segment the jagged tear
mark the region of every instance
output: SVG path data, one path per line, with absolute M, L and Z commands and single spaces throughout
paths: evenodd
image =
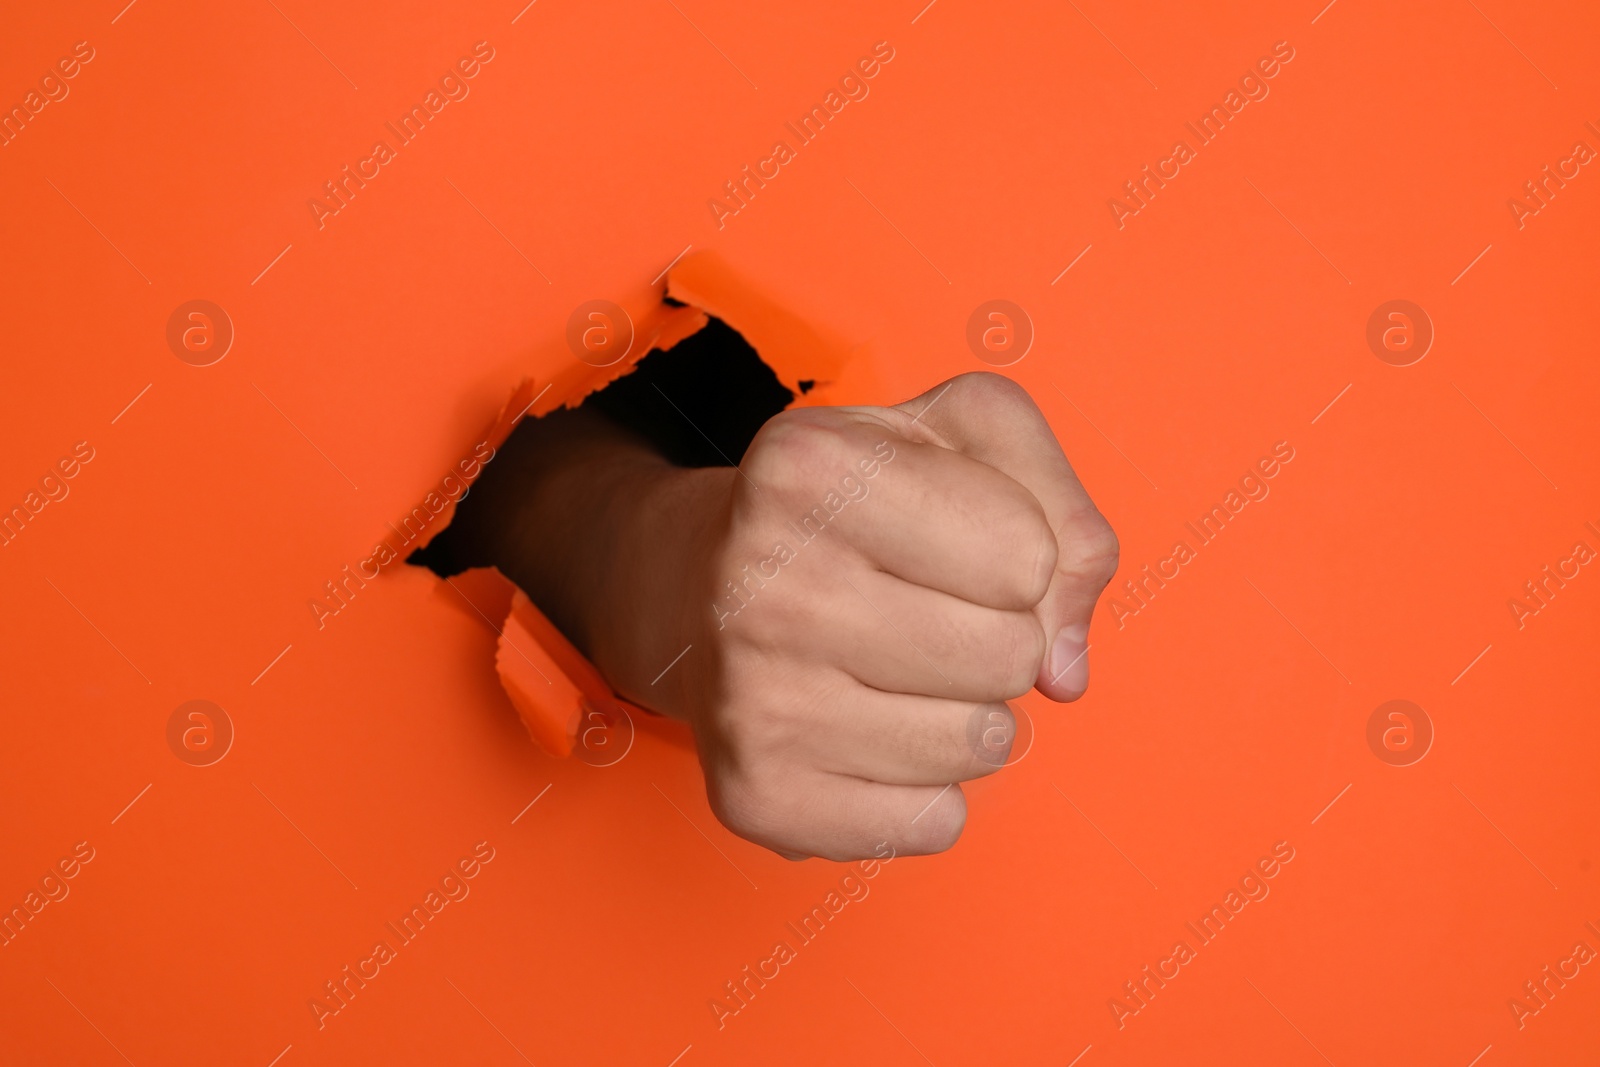
M 669 274 L 665 294 L 634 321 L 635 343 L 628 359 L 601 369 L 568 357 L 569 368 L 543 384 L 529 378 L 521 383 L 484 436 L 490 446 L 500 450 L 524 418 L 593 403 L 615 421 L 645 433 L 671 461 L 688 467 L 735 463 L 764 421 L 791 404 L 810 406 L 831 403 L 830 390 L 851 351 L 740 280 L 713 253 L 699 253 L 683 259 Z M 439 595 L 465 601 L 499 633 L 495 668 L 506 693 L 532 737 L 548 754 L 571 755 L 584 724 L 614 724 L 642 710 L 616 697 L 598 671 L 513 583 L 462 548 L 474 539 L 449 534 L 457 506 L 453 503 L 406 562 L 430 568 L 440 576 Z M 660 400 L 664 393 L 680 409 L 675 413 Z

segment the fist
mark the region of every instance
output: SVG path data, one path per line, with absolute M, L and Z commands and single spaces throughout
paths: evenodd
M 1006 702 L 1034 688 L 1055 701 L 1075 700 L 1088 687 L 1088 627 L 1096 599 L 1117 567 L 1117 538 L 1084 491 L 1040 412 L 1022 388 L 998 374 L 966 374 L 898 407 L 812 408 L 785 412 L 765 424 L 730 479 L 706 534 L 685 599 L 700 656 L 685 661 L 680 711 L 694 728 L 713 810 L 729 830 L 791 858 L 862 859 L 886 841 L 902 854 L 939 852 L 955 844 L 967 815 L 960 783 L 998 769 L 1016 731 Z

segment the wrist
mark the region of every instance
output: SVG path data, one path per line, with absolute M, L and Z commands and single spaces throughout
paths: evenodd
M 735 468 L 679 468 L 662 457 L 652 445 L 597 413 L 582 409 L 550 415 L 527 431 L 518 450 L 506 449 L 490 486 L 509 513 L 509 520 L 490 526 L 487 553 L 625 700 L 680 719 L 688 706 L 686 677 L 709 650 L 702 635 L 712 617 L 709 591 L 714 549 L 726 536 Z
M 675 718 L 686 718 L 688 683 L 695 665 L 684 662 L 697 653 L 705 657 L 711 576 L 709 570 L 729 522 L 730 487 L 738 472 L 731 468 L 681 468 L 662 466 L 616 486 L 615 509 L 610 516 L 615 549 L 584 612 L 582 631 L 588 654 L 616 693 L 629 701 Z

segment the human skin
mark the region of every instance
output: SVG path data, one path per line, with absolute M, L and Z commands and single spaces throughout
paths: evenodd
M 1016 730 L 1007 701 L 1035 688 L 1053 701 L 1074 701 L 1088 685 L 1087 635 L 1093 606 L 1117 566 L 1117 539 L 1082 487 L 1040 412 L 1022 388 L 998 374 L 964 374 L 896 407 L 815 407 L 785 411 L 764 424 L 737 468 L 675 468 L 633 433 L 583 409 L 545 418 L 498 458 L 491 491 L 498 520 L 486 534 L 488 555 L 593 662 L 620 696 L 692 727 L 712 809 L 730 830 L 789 858 L 865 859 L 886 841 L 900 854 L 932 854 L 952 847 L 966 820 L 962 782 L 997 770 Z M 866 492 L 836 512 L 818 537 L 804 542 L 794 528 L 849 476 Z M 781 566 L 773 557 L 780 542 L 790 551 Z

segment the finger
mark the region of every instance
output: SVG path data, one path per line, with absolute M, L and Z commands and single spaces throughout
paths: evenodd
M 716 816 L 733 832 L 783 855 L 803 854 L 839 861 L 937 853 L 949 849 L 960 836 L 966 817 L 966 801 L 959 786 L 895 786 L 827 772 L 811 771 L 779 783 L 735 777 L 708 778 L 709 799 Z
M 755 464 L 750 475 L 764 486 L 779 488 L 784 499 L 799 501 L 766 532 L 797 553 L 819 538 L 839 538 L 883 570 L 910 582 L 999 609 L 1030 609 L 1047 590 L 1055 554 L 1053 533 L 1041 506 L 1028 489 L 987 464 L 935 443 L 909 441 L 890 428 L 880 409 L 804 409 L 773 419 L 763 428 L 760 456 L 774 458 L 770 468 Z
M 998 374 L 965 374 L 896 409 L 912 423 L 947 446 L 997 469 L 1027 488 L 1040 504 L 1055 536 L 1057 552 L 1048 589 L 1034 610 L 1051 644 L 1035 684 L 1044 695 L 1059 701 L 1077 699 L 1088 685 L 1088 634 L 1094 604 L 1116 569 L 1118 548 L 1115 535 L 1082 486 L 1041 412 L 1021 387 Z
M 1029 611 L 999 611 L 865 567 L 852 575 L 841 569 L 837 575 L 836 607 L 826 625 L 811 627 L 812 641 L 825 661 L 835 664 L 864 685 L 890 693 L 914 694 L 968 702 L 1002 701 L 1019 697 L 1033 686 L 1046 649 L 1044 633 L 1036 617 Z
M 806 738 L 815 767 L 887 785 L 917 786 L 942 785 L 987 776 L 1004 765 L 1016 734 L 1015 717 L 1003 702 L 978 703 L 883 692 L 863 685 L 846 688 L 838 704 L 824 713 L 825 727 Z

